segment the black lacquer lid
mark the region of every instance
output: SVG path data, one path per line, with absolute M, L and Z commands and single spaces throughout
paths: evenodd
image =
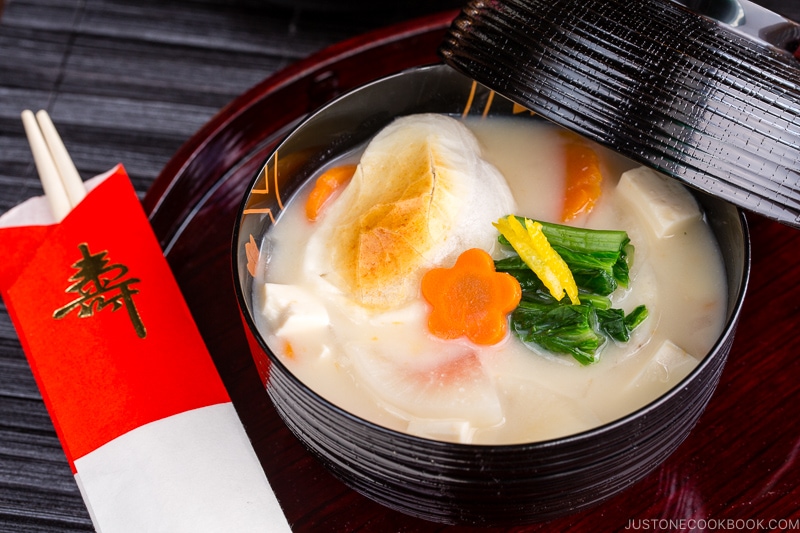
M 484 85 L 552 121 L 694 187 L 785 224 L 800 228 L 800 61 L 793 54 L 800 36 L 800 26 L 745 0 L 636 0 L 471 0 L 454 21 L 439 51 L 446 63 Z

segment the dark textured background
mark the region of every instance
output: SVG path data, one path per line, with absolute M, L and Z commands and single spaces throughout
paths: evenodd
M 82 176 L 91 177 L 123 161 L 141 197 L 175 151 L 224 105 L 260 80 L 328 45 L 372 29 L 459 4 L 455 2 L 385 3 L 364 1 L 360 10 L 319 11 L 287 1 L 274 4 L 252 0 L 231 1 L 217 0 L 5 0 L 0 17 L 0 214 L 30 196 L 42 193 L 19 117 L 20 110 L 45 108 L 50 112 Z M 88 516 L 4 306 L 0 302 L 0 532 L 59 532 L 92 530 Z M 772 8 L 800 21 L 800 2 L 792 0 L 761 1 Z

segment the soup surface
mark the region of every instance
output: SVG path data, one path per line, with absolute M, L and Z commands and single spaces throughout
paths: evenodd
M 593 145 L 603 174 L 602 193 L 591 210 L 568 223 L 585 228 L 626 230 L 635 249 L 628 288 L 619 288 L 610 296 L 614 307 L 627 311 L 644 304 L 650 314 L 625 343 L 606 341 L 597 362 L 584 366 L 568 355 L 554 354 L 520 341 L 512 332 L 496 345 L 477 345 L 464 338 L 444 340 L 431 334 L 426 324 L 430 307 L 420 294 L 417 280 L 376 304 L 357 300 L 342 284 L 330 278 L 319 264 L 334 255 L 329 244 L 335 229 L 326 229 L 325 218 L 346 209 L 340 202 L 354 202 L 344 189 L 312 223 L 306 216 L 305 205 L 313 179 L 287 203 L 276 224 L 267 232 L 254 285 L 254 309 L 264 310 L 256 321 L 266 341 L 288 369 L 318 394 L 347 411 L 385 427 L 431 439 L 480 444 L 506 444 L 539 441 L 577 433 L 617 419 L 649 403 L 682 380 L 709 351 L 724 326 L 726 303 L 724 266 L 714 237 L 692 196 L 678 184 Z M 465 121 L 476 140 L 477 156 L 491 167 L 483 170 L 500 175 L 504 182 L 479 193 L 493 207 L 484 214 L 491 219 L 497 210 L 514 209 L 513 214 L 544 221 L 559 222 L 565 194 L 565 137 L 555 126 L 524 118 L 490 118 Z M 463 247 L 479 242 L 495 258 L 503 257 L 496 230 L 490 226 L 466 230 Z M 424 262 L 421 271 L 437 266 L 452 267 L 452 249 Z M 329 166 L 358 163 L 362 152 L 349 154 Z M 506 183 L 512 198 L 489 198 L 495 189 L 502 197 Z M 463 226 L 483 217 L 477 216 L 458 223 Z

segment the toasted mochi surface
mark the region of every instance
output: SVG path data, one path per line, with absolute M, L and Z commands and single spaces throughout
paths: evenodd
M 495 167 L 482 159 L 478 141 L 466 126 L 457 119 L 439 114 L 418 114 L 397 119 L 381 131 L 367 146 L 351 181 L 323 218 L 309 245 L 310 267 L 352 300 L 368 308 L 389 309 L 407 302 L 418 295 L 420 278 L 424 269 L 455 259 L 460 252 L 473 246 L 489 250 L 493 247 L 496 233 L 491 223 L 500 217 L 516 210 L 513 197 L 504 178 Z

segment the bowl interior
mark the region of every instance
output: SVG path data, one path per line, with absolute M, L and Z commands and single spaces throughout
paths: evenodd
M 277 148 L 254 179 L 243 202 L 234 235 L 234 272 L 237 292 L 250 329 L 261 344 L 266 347 L 252 320 L 251 294 L 253 279 L 247 272 L 247 245 L 252 239 L 259 244 L 271 225 L 277 221 L 285 205 L 298 189 L 320 168 L 330 161 L 362 145 L 396 117 L 416 113 L 434 112 L 455 115 L 511 115 L 519 112 L 519 108 L 512 102 L 445 65 L 432 65 L 407 70 L 363 86 L 329 103 L 298 125 Z M 749 237 L 744 216 L 739 209 L 725 201 L 698 190 L 692 190 L 706 212 L 723 254 L 728 280 L 728 327 L 734 321 L 744 295 L 749 272 Z M 272 363 L 281 364 L 276 358 Z

